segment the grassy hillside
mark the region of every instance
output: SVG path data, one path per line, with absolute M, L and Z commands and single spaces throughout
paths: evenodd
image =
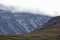
M 51 26 L 41 30 L 30 32 L 32 33 L 21 35 L 0 35 L 0 40 L 60 40 L 60 24 L 56 24 L 56 25 Z

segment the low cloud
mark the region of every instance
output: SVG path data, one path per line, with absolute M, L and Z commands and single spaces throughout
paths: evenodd
M 58 0 L 0 0 L 0 4 L 1 4 L 9 8 L 12 7 L 16 8 L 15 9 L 15 10 L 28 12 L 34 12 L 36 14 L 41 14 L 41 13 L 45 15 L 54 16 L 60 16 L 60 1 Z

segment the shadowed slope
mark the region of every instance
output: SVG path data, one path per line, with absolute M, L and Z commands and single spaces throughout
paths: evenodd
M 60 16 L 56 16 L 58 17 L 54 17 L 50 19 L 47 23 L 43 25 L 44 27 L 47 26 L 45 27 L 50 26 L 57 24 L 60 24 Z

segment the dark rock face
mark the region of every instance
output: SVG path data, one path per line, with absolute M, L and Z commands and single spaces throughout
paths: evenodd
M 34 30 L 38 28 L 42 28 L 42 25 L 47 22 L 49 22 L 47 21 L 51 19 L 51 17 L 50 16 L 40 15 L 29 13 L 24 12 L 16 13 L 9 12 L 1 10 L 0 13 L 0 35 L 3 34 L 24 34 L 29 33 Z
M 58 16 L 53 18 L 49 21 L 54 21 L 56 23 L 60 23 L 60 16 Z
M 59 24 L 60 24 L 60 16 L 55 16 L 57 17 L 52 17 L 48 22 L 44 23 L 45 24 L 41 27 L 43 28 L 41 28 L 37 30 L 42 30 L 54 25 Z
M 46 26 L 51 26 L 56 24 L 60 24 L 60 16 L 56 16 L 58 17 L 54 17 L 49 20 L 45 25 Z

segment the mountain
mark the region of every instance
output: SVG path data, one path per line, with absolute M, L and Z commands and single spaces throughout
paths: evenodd
M 9 11 L 4 10 L 0 10 L 0 40 L 60 40 L 60 16 L 56 17 L 52 17 L 44 15 L 41 15 L 30 13 L 25 12 L 13 13 Z
M 45 27 L 51 26 L 56 24 L 60 24 L 60 16 L 56 16 L 56 17 L 51 18 L 48 22 L 43 25 L 43 29 Z
M 52 17 L 44 15 L 40 15 L 27 12 L 18 12 L 14 13 L 9 11 L 0 10 L 0 35 L 7 34 L 26 34 L 31 32 L 34 31 L 34 30 L 39 28 L 39 29 L 43 27 L 41 26 L 45 24 L 44 23 L 48 22 Z
M 10 35 L 0 35 L 0 39 L 3 40 L 60 40 L 60 17 L 55 17 L 51 19 L 48 23 L 49 24 L 45 24 L 48 26 L 44 26 L 47 28 L 40 29 L 32 32 L 28 34 L 25 34 L 21 35 L 23 34 Z M 56 22 L 56 23 L 55 24 L 55 22 Z

